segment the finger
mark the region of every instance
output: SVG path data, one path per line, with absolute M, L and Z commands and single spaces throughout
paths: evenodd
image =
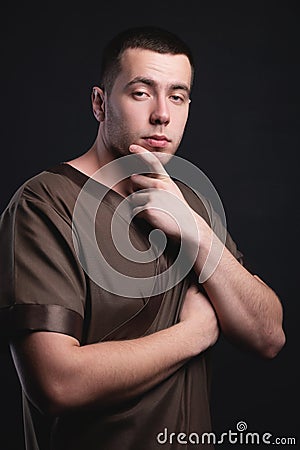
M 197 287 L 195 283 L 191 283 L 188 288 L 188 291 L 191 293 L 197 294 L 199 292 L 198 285 Z
M 162 176 L 168 176 L 168 174 L 164 168 L 158 157 L 156 154 L 151 152 L 143 147 L 134 144 L 129 147 L 129 150 L 133 153 L 138 155 L 142 158 L 144 162 L 146 162 L 149 167 L 150 171 L 155 174 Z
M 144 189 L 162 189 L 162 187 L 161 183 L 162 179 L 167 179 L 167 177 L 163 177 L 161 178 L 155 177 L 155 178 L 144 175 L 138 174 L 132 174 L 131 177 L 132 186 L 133 190 Z
M 137 192 L 130 195 L 130 202 L 132 206 L 132 207 L 136 208 L 135 207 L 146 205 L 149 201 L 149 193 L 143 192 Z

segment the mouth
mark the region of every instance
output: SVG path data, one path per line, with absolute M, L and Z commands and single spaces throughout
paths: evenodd
M 150 147 L 157 148 L 164 148 L 172 141 L 163 135 L 151 135 L 153 136 L 149 136 L 143 137 L 143 139 Z

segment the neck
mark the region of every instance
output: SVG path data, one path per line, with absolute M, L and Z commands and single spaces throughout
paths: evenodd
M 122 179 L 122 173 L 110 172 L 111 176 L 104 171 L 98 171 L 103 168 L 109 163 L 116 159 L 113 154 L 105 146 L 101 138 L 100 133 L 98 135 L 93 145 L 87 152 L 75 159 L 68 161 L 69 164 L 89 177 L 93 177 L 106 186 L 110 186 L 112 178 L 112 176 L 122 180 L 110 188 L 125 197 L 132 193 L 131 183 L 129 178 Z

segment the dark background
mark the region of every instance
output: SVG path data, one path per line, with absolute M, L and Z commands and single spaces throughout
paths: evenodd
M 296 397 L 299 378 L 296 374 L 299 351 L 296 330 L 299 309 L 298 268 L 298 236 L 299 224 L 298 190 L 299 112 L 300 101 L 299 88 L 300 72 L 299 49 L 300 39 L 298 2 L 201 2 L 190 5 L 185 2 L 132 2 L 123 4 L 84 1 L 79 7 L 73 4 L 15 3 L 1 7 L 1 104 L 2 110 L 0 200 L 1 211 L 20 184 L 43 169 L 79 155 L 88 149 L 96 137 L 97 124 L 92 115 L 90 103 L 91 87 L 98 83 L 99 61 L 103 44 L 117 32 L 132 25 L 155 24 L 176 32 L 188 42 L 194 52 L 196 60 L 196 74 L 189 122 L 178 154 L 193 162 L 207 174 L 220 195 L 225 209 L 229 231 L 257 274 L 275 290 L 282 300 L 285 314 L 284 324 L 287 340 L 285 347 L 274 360 L 265 360 L 241 351 L 221 338 L 213 350 L 212 410 L 214 430 L 218 433 L 236 429 L 236 423 L 243 419 L 248 425 L 248 431 L 267 432 L 279 437 L 297 436 L 299 411 Z M 6 349 L 1 349 L 0 358 L 1 419 L 0 424 L 0 450 L 23 450 L 19 384 Z M 222 448 L 248 448 L 226 444 Z

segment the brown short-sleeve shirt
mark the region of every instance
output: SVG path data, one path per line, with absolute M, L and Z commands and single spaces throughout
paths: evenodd
M 41 331 L 57 332 L 71 335 L 78 339 L 82 345 L 108 340 L 134 339 L 171 326 L 177 322 L 188 283 L 188 276 L 166 290 L 154 295 L 141 293 L 131 297 L 113 291 L 116 280 L 113 270 L 102 272 L 99 266 L 99 282 L 90 277 L 88 264 L 83 264 L 86 255 L 73 221 L 73 214 L 78 195 L 89 178 L 68 164 L 59 164 L 29 180 L 18 190 L 1 216 L 0 227 L 0 318 L 1 334 L 8 339 L 26 332 Z M 208 350 L 192 360 L 149 392 L 114 410 L 105 410 L 100 406 L 89 413 L 78 411 L 54 419 L 42 416 L 23 394 L 25 436 L 30 449 L 73 450 L 141 450 L 154 450 L 162 447 L 156 437 L 167 429 L 169 433 L 201 433 L 210 431 Z M 174 260 L 174 255 L 169 257 L 165 252 L 157 258 L 145 263 L 129 262 L 116 250 L 110 234 L 110 224 L 117 208 L 123 198 L 113 191 L 109 191 L 104 197 L 95 217 L 95 233 L 98 245 L 106 261 L 116 270 L 125 272 L 130 277 L 155 277 L 169 267 Z M 149 249 L 148 235 L 150 228 L 144 221 L 135 220 L 128 228 L 134 247 L 143 252 Z M 208 220 L 206 209 L 189 190 L 181 186 L 189 204 Z M 226 244 L 235 257 L 242 261 L 242 256 L 228 233 Z M 183 445 L 169 438 L 162 448 L 175 450 Z M 127 223 L 120 218 L 119 227 L 125 234 Z M 95 182 L 95 192 L 91 194 L 97 196 L 102 185 Z

